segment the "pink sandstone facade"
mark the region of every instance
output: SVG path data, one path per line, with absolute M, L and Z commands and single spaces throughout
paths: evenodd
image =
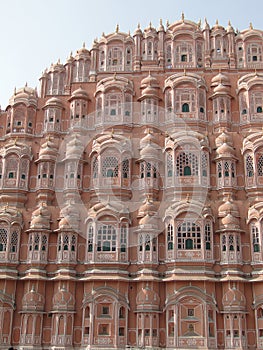
M 156 28 L 136 29 L 133 35 L 117 31 L 94 41 L 91 49 L 81 48 L 63 64 L 58 62 L 45 71 L 40 79 L 41 92 L 26 86 L 14 92 L 5 111 L 1 111 L 0 152 L 0 349 L 7 349 L 12 346 L 16 349 L 141 349 L 263 349 L 263 54 L 263 31 L 250 28 L 240 32 L 234 30 L 230 23 L 226 29 L 217 23 L 212 27 L 205 21 L 203 25 L 186 20 L 183 15 L 179 21 Z

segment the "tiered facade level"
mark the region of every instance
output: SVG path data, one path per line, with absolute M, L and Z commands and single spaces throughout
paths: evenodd
M 95 41 L 90 51 L 84 47 L 64 63 L 53 64 L 41 75 L 41 93 L 27 86 L 14 92 L 5 111 L 1 111 L 0 153 L 0 349 L 8 349 L 11 345 L 18 349 L 122 349 L 126 348 L 177 349 L 263 349 L 263 32 L 252 28 L 240 32 L 234 31 L 230 23 L 226 29 L 217 23 L 211 28 L 205 20 L 203 25 L 189 21 L 183 17 L 167 27 L 137 29 L 133 35 L 116 31 Z

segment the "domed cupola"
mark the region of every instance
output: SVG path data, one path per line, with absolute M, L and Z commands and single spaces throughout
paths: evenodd
M 77 50 L 75 58 L 78 59 L 83 59 L 81 58 L 85 59 L 90 57 L 90 53 L 89 50 L 86 49 L 85 43 L 84 41 L 82 48 L 78 50 Z
M 223 310 L 231 313 L 243 311 L 243 312 L 246 311 L 246 300 L 244 295 L 234 286 L 233 287 L 233 288 L 228 290 L 224 295 L 222 301 L 223 306 Z
M 142 206 L 139 208 L 137 217 L 141 218 L 147 215 L 147 214 L 151 216 L 151 215 L 155 215 L 157 212 L 157 206 L 154 202 L 150 197 L 151 196 L 147 196 L 147 197 Z
M 155 137 L 150 129 L 149 129 L 145 131 L 146 135 L 141 139 L 140 144 L 140 158 L 143 160 L 159 160 L 160 158 L 160 147 L 156 144 L 157 141 Z
M 27 86 L 27 83 L 24 87 L 14 91 L 14 93 L 12 97 L 10 98 L 9 103 L 12 106 L 14 106 L 22 103 L 23 104 L 28 107 L 28 106 L 32 106 L 36 108 L 37 108 L 38 98 L 37 90 L 33 88 Z
M 41 146 L 39 153 L 38 161 L 56 161 L 57 157 L 58 151 L 56 144 L 49 138 L 47 138 L 46 142 L 44 142 Z
M 158 311 L 159 310 L 160 298 L 158 294 L 153 290 L 150 288 L 148 284 L 138 293 L 136 300 L 137 308 L 138 312 L 139 311 L 151 310 L 152 312 L 153 310 Z
M 218 211 L 218 216 L 221 220 L 221 225 L 220 225 L 222 229 L 227 229 L 233 230 L 240 229 L 239 217 L 240 217 L 238 206 L 233 202 L 230 196 L 225 200 L 225 202 L 219 206 Z
M 84 147 L 83 143 L 77 134 L 75 134 L 72 138 L 67 144 L 66 149 L 66 159 L 79 159 L 82 157 L 83 153 Z
M 63 285 L 60 290 L 54 295 L 53 300 L 53 310 L 56 311 L 62 312 L 65 311 L 74 311 L 75 305 L 75 301 L 73 296 L 71 292 L 69 292 Z
M 34 286 L 32 286 L 32 289 L 23 296 L 22 303 L 22 307 L 23 311 L 32 312 L 44 311 L 44 308 L 45 300 L 43 296 L 37 292 L 36 291 Z
M 39 208 L 36 209 L 32 214 L 32 219 L 30 225 L 30 229 L 50 229 L 50 225 L 51 221 L 50 222 L 51 216 L 50 212 L 47 206 L 43 203 L 42 203 Z
M 232 216 L 236 217 L 240 217 L 238 206 L 232 201 L 230 197 L 228 198 L 227 198 L 225 202 L 219 206 L 218 211 L 218 217 L 222 218 L 223 217 L 230 213 Z
M 70 202 L 61 210 L 60 214 L 59 229 L 64 231 L 65 230 L 78 231 L 79 227 L 79 212 L 78 208 L 75 203 Z
M 6 124 L 6 133 L 24 133 L 33 134 L 34 129 L 35 125 L 35 119 L 38 102 L 38 97 L 36 89 L 31 88 L 26 85 L 24 87 L 17 90 L 15 89 L 13 96 L 9 100 L 9 104 L 6 109 L 7 113 Z
M 158 80 L 149 73 L 149 75 L 141 81 L 141 87 L 142 91 L 141 95 L 138 100 L 141 101 L 147 98 L 150 99 L 155 99 L 160 100 L 159 96 L 158 95 L 158 90 L 160 89 L 159 85 Z M 147 102 L 150 103 L 150 101 Z
M 70 101 L 74 100 L 75 99 L 81 99 L 88 100 L 88 95 L 86 91 L 81 87 L 79 87 L 79 88 L 72 92 L 72 94 L 69 100 Z

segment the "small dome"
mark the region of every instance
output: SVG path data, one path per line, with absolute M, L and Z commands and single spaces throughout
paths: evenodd
M 22 303 L 23 310 L 28 311 L 43 311 L 44 309 L 44 305 L 45 301 L 43 296 L 35 291 L 34 286 L 30 291 L 23 296 Z
M 77 50 L 76 54 L 76 58 L 85 58 L 90 56 L 90 54 L 89 50 L 86 49 L 85 44 L 84 42 L 83 45 L 81 49 Z
M 139 224 L 141 228 L 153 229 L 157 229 L 158 227 L 158 218 L 155 216 L 147 214 L 139 220 Z
M 152 199 L 147 198 L 143 205 L 139 208 L 138 215 L 138 217 L 144 217 L 146 214 L 153 215 L 157 212 L 157 207 L 155 203 L 154 203 Z
M 223 203 L 223 204 L 219 206 L 218 211 L 218 215 L 219 217 L 223 217 L 230 213 L 234 216 L 237 217 L 239 217 L 239 210 L 237 205 L 233 202 L 228 199 L 228 200 Z
M 230 213 L 229 213 L 222 219 L 222 223 L 224 227 L 230 229 L 234 229 L 239 228 L 239 220 Z
M 73 312 L 75 305 L 75 301 L 73 295 L 63 287 L 54 295 L 53 300 L 53 309 L 56 310 L 72 310 Z
M 80 87 L 81 88 L 79 88 L 72 92 L 72 94 L 69 100 L 70 101 L 74 100 L 75 99 L 81 99 L 88 100 L 88 95 L 86 91 Z
M 84 146 L 82 142 L 76 134 L 72 139 L 68 142 L 66 150 L 66 158 L 73 158 L 80 159 L 83 153 L 84 147 Z
M 77 206 L 76 203 L 71 203 L 71 202 L 68 204 L 61 210 L 60 215 L 61 219 L 59 222 L 59 229 L 63 230 L 78 230 L 79 224 L 79 211 Z
M 142 94 L 138 100 L 140 101 L 144 98 L 155 98 L 159 99 L 158 93 L 156 88 L 149 86 L 146 87 L 146 88 L 142 90 Z
M 234 32 L 234 30 L 232 26 L 230 21 L 229 20 L 228 25 L 226 29 L 228 33 L 233 32 Z
M 221 156 L 227 156 L 234 155 L 235 151 L 234 151 L 233 147 L 232 147 L 226 143 L 223 143 L 222 145 L 217 148 L 216 153 Z
M 49 210 L 46 206 L 42 204 L 40 207 L 35 210 L 32 214 L 32 219 L 30 224 L 30 228 L 37 229 L 50 229 L 50 214 Z
M 59 71 L 63 71 L 65 69 L 63 65 L 62 63 L 61 65 L 60 59 L 56 62 L 58 63 L 52 64 L 51 65 L 49 69 L 50 72 Z
M 139 23 L 134 33 L 134 36 L 138 35 L 142 36 L 142 34 L 143 36 L 142 31 L 140 27 L 140 25 Z
M 222 300 L 223 308 L 226 312 L 228 310 L 232 312 L 237 311 L 245 311 L 246 305 L 246 300 L 243 294 L 244 293 L 242 293 L 234 287 L 233 288 L 228 290 L 224 295 Z
M 152 34 L 156 34 L 156 29 L 152 27 L 152 26 L 151 22 L 150 22 L 148 27 L 144 29 L 144 33 L 147 34 L 151 33 Z
M 146 134 L 140 141 L 140 147 L 142 148 L 151 143 L 156 143 L 156 139 L 151 130 L 150 129 L 146 129 L 144 133 Z
M 56 160 L 57 154 L 57 148 L 55 144 L 55 143 L 48 139 L 41 147 L 39 153 L 39 160 Z
M 214 89 L 214 95 L 225 94 L 225 95 L 229 95 L 230 93 L 230 87 L 222 84 L 223 83 L 219 83 L 219 85 L 217 85 Z
M 47 107 L 49 106 L 61 108 L 63 107 L 63 103 L 62 102 L 59 98 L 55 97 L 53 97 L 47 100 L 45 106 L 43 107 Z
M 137 305 L 138 309 L 150 309 L 157 310 L 159 309 L 160 299 L 159 295 L 156 292 L 149 288 L 148 284 L 146 287 L 142 288 L 142 289 L 138 294 L 136 300 Z
M 152 73 L 149 73 L 149 74 L 146 78 L 142 79 L 141 84 L 141 88 L 151 87 L 155 88 L 159 88 L 159 84 L 157 79 L 150 74 Z
M 152 159 L 156 160 L 160 159 L 159 149 L 158 151 L 157 146 L 158 145 L 151 143 L 149 143 L 140 150 L 140 155 L 141 159 L 148 160 Z
M 232 137 L 224 131 L 215 139 L 215 143 L 217 148 L 225 143 L 231 146 L 232 146 Z
M 220 72 L 215 76 L 213 77 L 211 81 L 211 85 L 212 87 L 215 86 L 222 84 L 224 86 L 231 86 L 230 81 L 230 80 L 227 75 L 224 74 Z
M 12 106 L 16 104 L 22 103 L 26 105 L 27 106 L 32 105 L 35 107 L 37 107 L 38 98 L 36 89 L 31 88 L 26 85 L 26 86 L 15 91 L 13 95 L 9 100 L 9 104 Z

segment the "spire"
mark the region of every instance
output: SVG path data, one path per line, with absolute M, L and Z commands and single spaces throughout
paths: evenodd
M 181 19 L 184 23 L 185 17 L 184 12 L 182 12 L 181 17 Z
M 118 25 L 117 23 L 115 32 L 118 33 L 119 31 L 119 23 Z
M 253 26 L 252 22 L 250 22 L 249 29 L 252 30 L 254 29 Z
M 82 48 L 85 49 L 85 42 L 83 42 L 83 44 Z

